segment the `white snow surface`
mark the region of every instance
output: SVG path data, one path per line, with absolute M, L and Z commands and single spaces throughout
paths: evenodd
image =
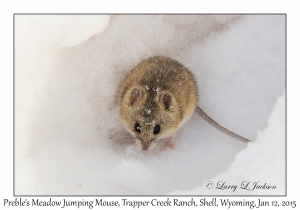
M 263 132 L 259 132 L 256 141 L 248 144 L 246 148 L 237 154 L 234 161 L 231 165 L 228 170 L 214 177 L 202 185 L 202 186 L 192 190 L 186 191 L 174 191 L 170 194 L 179 195 L 208 195 L 206 194 L 220 195 L 285 195 L 285 189 L 285 152 L 285 94 L 278 99 L 278 100 L 268 121 L 268 126 Z
M 285 15 L 251 15 L 247 16 L 215 15 L 119 15 L 112 16 L 102 15 L 66 15 L 60 16 L 16 15 L 15 21 L 15 195 L 143 195 L 188 194 L 210 195 L 219 194 L 250 194 L 243 191 L 231 192 L 204 188 L 207 181 L 223 180 L 230 184 L 240 184 L 240 180 L 259 181 L 279 186 L 275 191 L 252 191 L 251 194 L 284 194 L 285 182 L 285 100 Z M 127 73 L 142 60 L 153 55 L 168 56 L 181 62 L 194 74 L 198 84 L 199 106 L 221 125 L 253 141 L 247 144 L 227 136 L 210 126 L 195 113 L 187 123 L 176 133 L 175 149 L 162 152 L 155 150 L 145 152 L 125 139 L 127 134 L 118 119 L 118 95 L 121 83 Z

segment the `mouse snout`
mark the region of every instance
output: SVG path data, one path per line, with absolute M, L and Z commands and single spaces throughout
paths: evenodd
M 142 142 L 142 146 L 141 144 L 143 150 L 146 151 L 149 149 L 151 142 L 152 141 L 148 141 L 146 142 Z
M 142 145 L 142 149 L 145 151 L 147 151 L 149 147 L 149 145 Z

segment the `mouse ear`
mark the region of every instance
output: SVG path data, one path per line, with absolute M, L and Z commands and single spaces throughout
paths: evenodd
M 137 101 L 142 98 L 142 92 L 139 88 L 135 88 L 131 91 L 130 100 L 130 105 L 132 105 Z
M 159 101 L 163 103 L 165 107 L 166 110 L 169 108 L 172 102 L 172 98 L 170 94 L 166 93 L 163 93 L 161 96 Z

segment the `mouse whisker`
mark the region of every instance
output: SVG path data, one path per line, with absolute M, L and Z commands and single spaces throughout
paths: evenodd
M 154 143 L 157 145 L 165 145 L 166 143 L 166 141 L 159 141 Z
M 135 144 L 139 147 L 142 147 L 141 142 L 140 140 L 136 138 L 135 140 Z
M 124 140 L 126 141 L 122 140 L 122 143 L 133 143 L 135 141 L 133 140 Z
M 149 150 L 150 150 L 157 146 L 158 144 L 156 143 L 158 142 L 152 141 L 148 149 Z
M 126 135 L 122 137 L 121 140 L 123 143 L 134 143 L 136 140 L 136 138 L 130 135 Z
M 166 138 L 165 136 L 164 138 L 158 139 L 157 139 L 154 141 L 161 144 L 167 142 L 169 139 L 169 137 Z
M 122 137 L 122 139 L 127 139 L 125 140 L 131 139 L 135 139 L 132 137 Z

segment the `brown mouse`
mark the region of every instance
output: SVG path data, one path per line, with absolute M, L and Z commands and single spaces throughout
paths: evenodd
M 133 135 L 137 143 L 144 150 L 150 149 L 157 145 L 162 145 L 163 150 L 174 147 L 174 137 L 177 131 L 190 117 L 197 107 L 197 113 L 210 124 L 221 131 L 240 140 L 248 140 L 224 128 L 214 121 L 197 106 L 197 86 L 194 78 L 190 71 L 178 62 L 170 58 L 159 56 L 155 56 L 142 61 L 134 68 L 130 72 L 126 78 L 122 86 L 119 113 L 119 117 L 126 130 Z

